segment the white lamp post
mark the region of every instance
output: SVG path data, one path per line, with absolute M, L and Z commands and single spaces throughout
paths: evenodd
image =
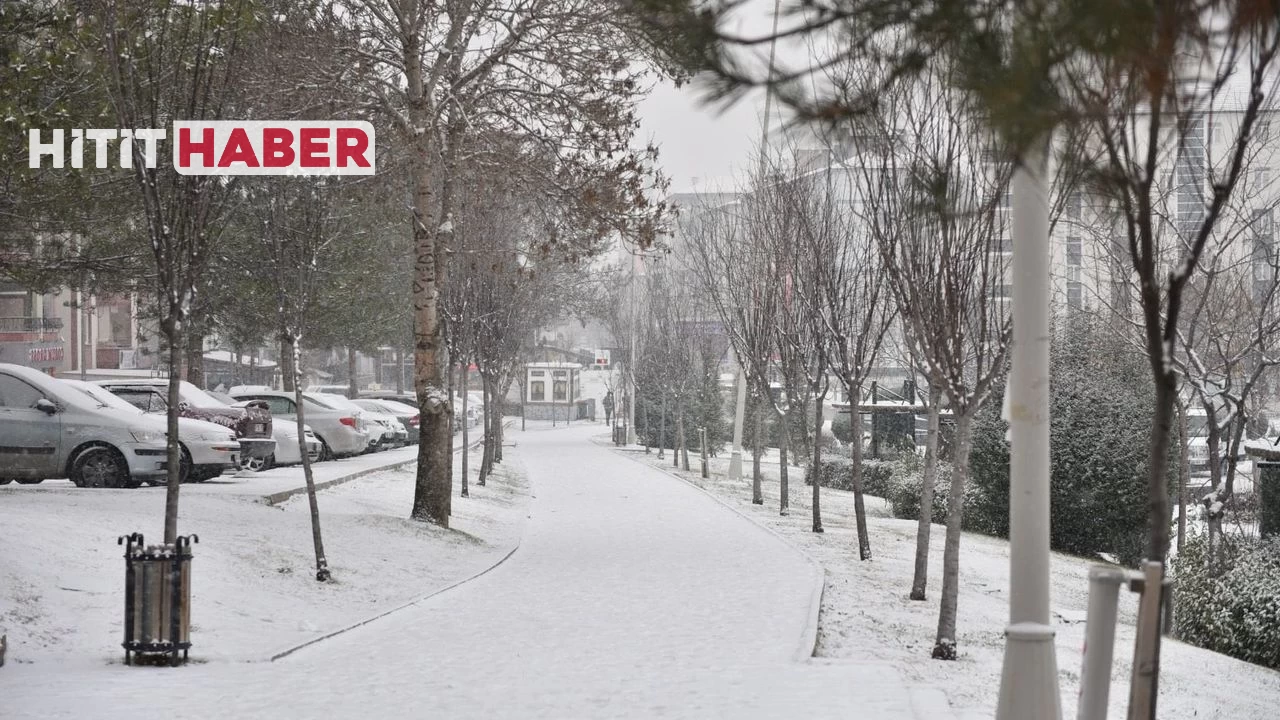
M 1050 265 L 1046 139 L 1031 145 L 1012 177 L 1013 299 L 1013 368 L 1008 383 L 1006 410 L 1011 442 L 1010 487 L 1010 623 L 1006 631 L 1006 645 L 996 720 L 1059 720 L 1061 715 L 1053 628 L 1050 624 L 1050 497 L 1049 493 Z

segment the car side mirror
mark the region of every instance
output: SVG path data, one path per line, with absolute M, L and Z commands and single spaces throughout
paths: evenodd
M 58 412 L 58 408 L 55 403 L 46 398 L 39 398 L 34 405 L 35 408 L 44 412 L 49 415 L 52 415 Z

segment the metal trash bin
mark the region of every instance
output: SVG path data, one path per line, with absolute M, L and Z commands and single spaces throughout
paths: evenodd
M 126 545 L 125 556 L 126 568 L 124 634 L 125 664 L 130 665 L 139 660 L 162 661 L 167 654 L 169 664 L 175 666 L 186 662 L 190 645 L 190 627 L 191 543 L 199 541 L 196 535 L 178 537 L 175 544 L 145 545 L 141 532 L 118 538 L 118 544 Z

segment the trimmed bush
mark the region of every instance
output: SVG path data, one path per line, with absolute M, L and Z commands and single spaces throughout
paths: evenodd
M 1147 469 L 1154 392 L 1146 362 L 1107 336 L 1107 330 L 1085 316 L 1070 323 L 1055 339 L 1051 384 L 1051 545 L 1054 549 L 1083 556 L 1110 553 L 1125 565 L 1134 565 L 1142 557 L 1146 532 Z M 1005 438 L 1008 426 L 999 416 L 1004 388 L 999 388 L 975 419 L 973 447 L 971 453 L 972 491 L 966 501 L 965 528 L 997 536 L 1009 535 L 1009 446 Z M 1170 443 L 1170 482 L 1176 477 L 1177 443 Z
M 848 457 L 823 457 L 818 474 L 821 487 L 847 491 L 852 491 L 852 462 Z M 872 460 L 864 460 L 862 476 L 864 494 L 886 498 L 890 488 L 891 467 L 889 463 Z M 806 472 L 805 485 L 811 485 L 811 478 Z
M 888 498 L 894 518 L 913 520 L 918 519 L 920 514 L 920 503 L 923 484 L 924 463 L 922 458 L 913 454 L 895 463 L 892 485 Z M 938 460 L 932 516 L 932 522 L 942 524 L 946 522 L 947 502 L 950 487 L 952 467 L 949 462 Z
M 1203 535 L 1191 538 L 1172 564 L 1177 585 L 1174 596 L 1176 604 L 1175 623 L 1178 637 L 1186 642 L 1249 662 L 1280 670 L 1280 537 L 1228 545 L 1225 566 L 1216 574 L 1207 559 L 1207 543 Z

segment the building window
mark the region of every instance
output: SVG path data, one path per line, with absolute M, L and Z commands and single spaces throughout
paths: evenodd
M 558 379 L 554 381 L 553 390 L 554 395 L 553 398 L 556 401 L 565 401 L 567 398 L 567 385 L 566 381 Z
M 1269 141 L 1271 120 L 1269 119 L 1259 119 L 1256 121 L 1254 134 L 1258 141 L 1266 143 L 1265 142 Z
M 1178 231 L 1184 236 L 1188 236 L 1198 231 L 1203 213 L 1203 193 L 1205 180 L 1206 150 L 1205 124 L 1203 120 L 1195 120 L 1187 128 L 1175 166 L 1175 175 L 1177 207 L 1176 218 Z
M 530 385 L 530 401 L 545 401 L 545 381 L 538 380 L 540 381 L 532 381 Z
M 1080 236 L 1068 236 L 1066 244 L 1066 261 L 1068 266 L 1078 266 L 1082 265 L 1082 242 Z
M 538 377 L 540 378 L 545 376 L 545 370 L 530 370 L 530 377 Z
M 1081 195 L 1079 191 L 1074 191 L 1069 194 L 1066 200 L 1065 214 L 1068 219 L 1077 222 L 1081 220 L 1082 204 Z
M 1253 180 L 1254 187 L 1252 189 L 1256 191 L 1266 188 L 1270 182 L 1270 168 L 1259 168 L 1254 171 Z
M 1266 297 L 1276 279 L 1275 266 L 1273 217 L 1270 210 L 1254 210 L 1251 226 L 1253 234 L 1253 274 L 1256 298 L 1260 300 Z
M 1073 310 L 1080 310 L 1083 306 L 1083 292 L 1082 283 L 1078 281 L 1067 281 L 1067 303 L 1069 308 Z

